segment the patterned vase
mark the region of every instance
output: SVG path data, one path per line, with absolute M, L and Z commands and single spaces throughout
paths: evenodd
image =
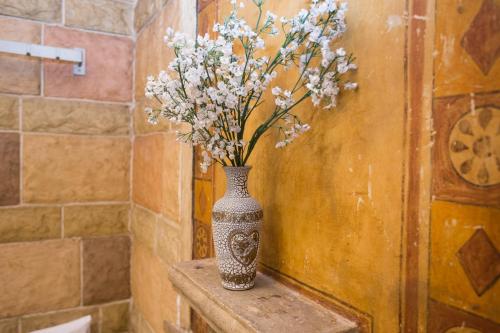
M 225 195 L 214 204 L 212 216 L 213 236 L 215 246 L 216 256 L 223 287 L 232 290 L 246 290 L 253 287 L 256 274 L 260 240 L 260 233 L 263 216 L 262 210 L 258 202 L 251 197 L 247 188 L 248 173 L 251 167 L 224 167 L 227 179 L 227 187 Z

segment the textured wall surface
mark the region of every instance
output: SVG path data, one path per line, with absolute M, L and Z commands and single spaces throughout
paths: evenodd
M 137 34 L 135 56 L 134 125 L 132 187 L 132 213 L 131 230 L 133 241 L 131 264 L 131 285 L 133 300 L 133 306 L 131 314 L 131 328 L 134 332 L 155 333 L 165 332 L 165 327 L 181 329 L 189 327 L 189 308 L 173 289 L 168 279 L 167 273 L 169 266 L 179 261 L 191 259 L 191 206 L 192 152 L 190 147 L 176 141 L 175 130 L 166 121 L 152 127 L 146 120 L 144 110 L 149 101 L 145 101 L 144 92 L 147 75 L 156 75 L 167 67 L 172 58 L 172 54 L 163 42 L 163 37 L 168 26 L 193 36 L 196 22 L 196 1 L 176 0 L 138 0 L 135 9 L 135 26 Z
M 431 208 L 429 262 L 429 310 L 427 328 L 430 333 L 440 333 L 453 327 L 483 333 L 500 331 L 500 284 L 497 280 L 500 276 L 500 117 L 500 63 L 497 59 L 500 52 L 500 2 L 493 0 L 484 0 L 463 3 L 449 0 L 437 0 L 436 5 L 434 74 L 433 115 L 435 138 L 432 155 L 432 192 L 433 198 Z
M 298 113 L 312 126 L 312 130 L 281 152 L 274 149 L 275 137 L 271 134 L 260 143 L 250 163 L 253 167 L 250 177 L 251 192 L 264 205 L 262 268 L 282 279 L 292 283 L 360 319 L 368 332 L 453 332 L 463 330 L 469 332 L 495 332 L 499 330 L 498 305 L 499 250 L 498 204 L 500 199 L 499 162 L 498 52 L 500 5 L 494 0 L 468 2 L 445 0 L 376 2 L 349 1 L 348 32 L 341 43 L 355 53 L 359 69 L 354 78 L 361 86 L 356 93 L 343 96 L 337 109 L 332 112 L 316 111 L 313 116 L 310 105 L 303 106 Z M 199 258 L 211 256 L 210 207 L 225 192 L 224 173 L 217 167 L 204 175 L 195 172 L 193 255 Z M 200 33 L 210 32 L 213 22 L 229 12 L 228 1 L 206 0 L 199 4 L 198 25 Z M 279 16 L 292 14 L 306 5 L 306 1 L 271 2 L 266 6 Z M 251 23 L 256 16 L 249 1 L 243 13 Z M 201 332 L 207 329 L 195 315 L 194 327 Z M 260 110 L 255 123 L 267 112 L 265 107 Z M 293 73 L 288 72 L 285 79 L 276 83 L 284 85 Z
M 56 325 L 86 315 L 92 315 L 92 333 L 127 333 L 130 302 L 130 239 L 128 235 L 130 207 L 131 122 L 133 45 L 132 30 L 133 5 L 127 2 L 103 1 L 22 1 L 0 0 L 0 39 L 28 42 L 53 46 L 86 48 L 88 73 L 84 76 L 72 76 L 72 64 L 4 54 L 0 57 L 0 333 L 27 332 Z

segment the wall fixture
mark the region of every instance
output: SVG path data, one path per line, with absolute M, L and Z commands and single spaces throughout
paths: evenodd
M 85 49 L 79 48 L 62 48 L 26 43 L 4 40 L 0 40 L 0 52 L 37 57 L 41 58 L 65 61 L 75 63 L 73 67 L 73 75 L 85 75 Z

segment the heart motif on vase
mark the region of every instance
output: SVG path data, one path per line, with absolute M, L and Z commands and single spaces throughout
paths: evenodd
M 259 235 L 258 231 L 254 231 L 248 234 L 240 231 L 235 231 L 230 234 L 229 239 L 229 247 L 232 254 L 235 259 L 240 263 L 245 266 L 249 266 L 255 259 L 257 255 L 258 249 L 259 239 Z

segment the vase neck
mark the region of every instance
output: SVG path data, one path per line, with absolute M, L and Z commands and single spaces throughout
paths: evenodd
M 248 190 L 247 183 L 248 179 L 248 175 L 251 168 L 249 167 L 223 167 L 226 174 L 227 184 L 226 190 L 225 197 L 242 198 L 250 196 Z

